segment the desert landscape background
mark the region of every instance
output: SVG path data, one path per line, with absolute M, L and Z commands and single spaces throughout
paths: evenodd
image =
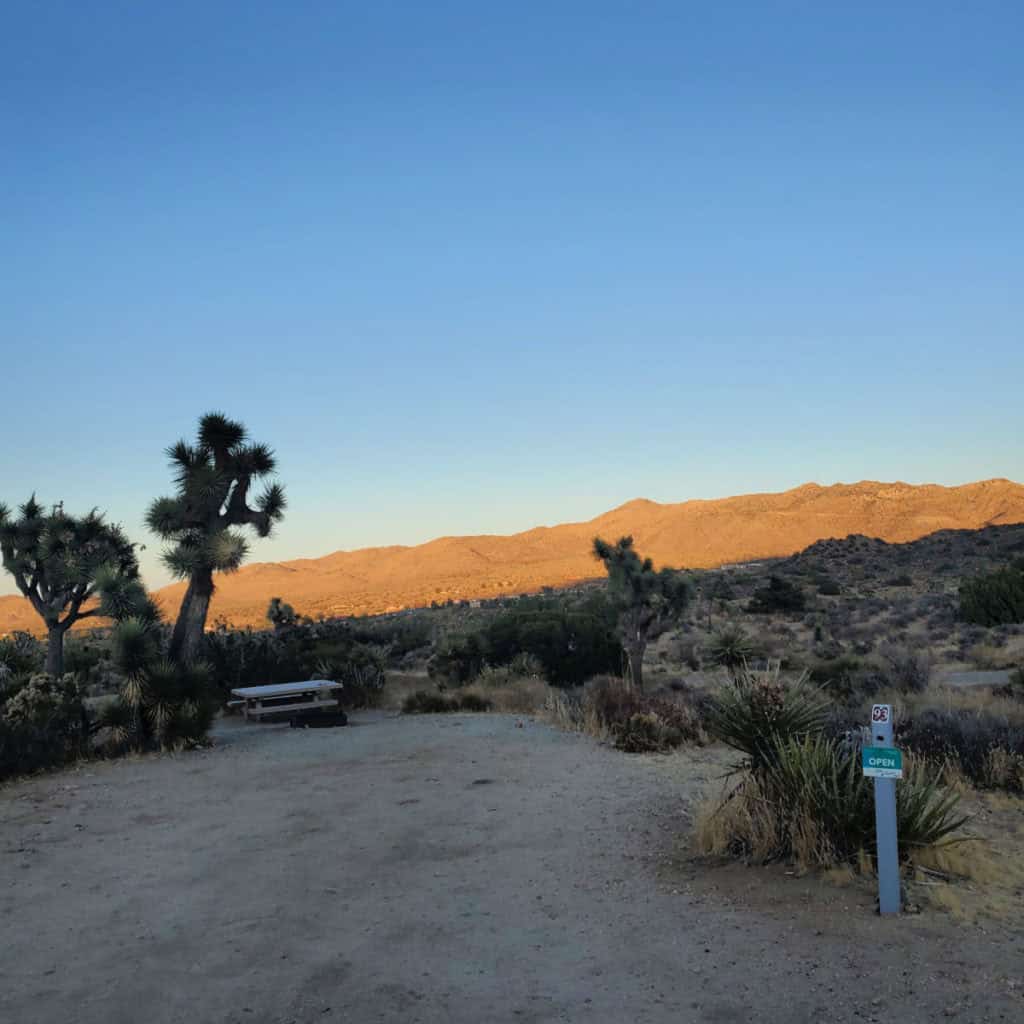
M 592 537 L 633 535 L 638 549 L 660 566 L 701 568 L 793 554 L 820 540 L 860 534 L 894 543 L 912 541 L 944 529 L 971 529 L 1024 522 L 1024 485 L 1005 479 L 991 479 L 954 487 L 866 481 L 826 486 L 811 483 L 783 492 L 664 504 L 638 498 L 587 521 L 534 528 L 518 534 L 444 537 L 416 546 L 393 546 L 334 552 L 321 558 L 248 564 L 235 574 L 219 575 L 209 621 L 238 626 L 265 626 L 268 598 L 277 595 L 307 616 L 336 617 L 376 614 L 449 601 L 516 595 L 604 576 L 591 554 Z M 0 597 L 0 632 L 39 631 L 41 622 L 23 597 Z M 186 586 L 176 582 L 155 594 L 165 613 L 173 616 Z M 84 620 L 82 627 L 97 625 L 96 620 Z

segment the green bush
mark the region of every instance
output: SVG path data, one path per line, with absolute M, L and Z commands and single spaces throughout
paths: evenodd
M 620 671 L 624 652 L 616 635 L 616 620 L 614 611 L 603 595 L 596 595 L 582 602 L 569 604 L 550 598 L 530 599 L 499 615 L 483 629 L 482 638 L 486 661 L 494 666 L 507 664 L 523 653 L 531 655 L 542 664 L 544 677 L 555 686 L 577 686 L 596 675 Z
M 807 602 L 803 590 L 797 585 L 779 576 L 772 575 L 767 585 L 754 591 L 748 606 L 750 612 L 761 614 L 778 612 L 791 614 L 804 611 Z
M 1024 622 L 1024 571 L 1011 567 L 965 581 L 961 586 L 959 592 L 961 618 L 965 621 L 986 627 Z
M 428 674 L 442 686 L 460 686 L 468 683 L 478 676 L 487 663 L 487 651 L 480 635 L 476 633 L 471 633 L 465 636 L 450 637 L 437 648 L 428 663 Z

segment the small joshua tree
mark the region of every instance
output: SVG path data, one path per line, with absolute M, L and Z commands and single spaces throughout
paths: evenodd
M 200 419 L 197 441 L 192 445 L 182 439 L 166 451 L 176 474 L 177 495 L 154 500 L 147 514 L 147 524 L 151 530 L 173 545 L 164 553 L 164 563 L 178 577 L 189 581 L 174 627 L 168 654 L 177 663 L 199 658 L 206 619 L 214 589 L 214 572 L 236 572 L 248 553 L 248 540 L 233 527 L 252 527 L 260 538 L 269 536 L 276 521 L 282 520 L 286 503 L 283 487 L 276 483 L 269 484 L 250 506 L 250 490 L 254 482 L 275 472 L 275 460 L 272 450 L 265 444 L 249 443 L 245 426 L 218 413 L 208 413 Z
M 273 626 L 275 631 L 280 631 L 297 624 L 298 618 L 294 608 L 289 604 L 284 602 L 278 597 L 271 597 L 266 616 Z
M 657 636 L 682 614 L 691 597 L 691 587 L 686 577 L 677 571 L 665 568 L 655 572 L 651 558 L 641 559 L 634 549 L 632 536 L 619 538 L 615 545 L 595 537 L 593 550 L 596 558 L 603 562 L 609 575 L 608 595 L 616 610 L 620 639 L 628 657 L 630 674 L 634 687 L 643 692 L 643 655 L 649 640 Z
M 98 607 L 84 607 L 95 594 L 97 575 L 105 568 L 115 575 L 132 580 L 139 578 L 134 546 L 119 527 L 106 522 L 102 514 L 95 510 L 80 518 L 69 515 L 60 503 L 47 512 L 33 497 L 19 507 L 16 519 L 5 505 L 0 505 L 0 552 L 4 568 L 14 576 L 16 585 L 44 621 L 48 636 L 45 671 L 56 678 L 63 674 L 64 635 L 76 621 L 99 614 Z

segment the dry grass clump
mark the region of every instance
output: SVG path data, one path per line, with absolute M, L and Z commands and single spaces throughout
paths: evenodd
M 492 710 L 499 712 L 521 714 L 534 714 L 542 712 L 558 691 L 541 678 L 535 677 L 506 677 L 502 680 L 481 678 L 463 689 L 461 693 L 474 695 L 490 703 Z

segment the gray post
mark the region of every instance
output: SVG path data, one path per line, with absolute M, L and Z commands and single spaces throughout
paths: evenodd
M 896 779 L 875 777 L 874 786 L 878 876 L 879 880 L 879 910 L 881 914 L 899 914 L 901 905 L 896 808 Z M 871 726 L 872 746 L 894 747 L 891 705 L 876 705 L 877 710 L 885 709 L 885 713 L 879 716 L 873 708 Z

